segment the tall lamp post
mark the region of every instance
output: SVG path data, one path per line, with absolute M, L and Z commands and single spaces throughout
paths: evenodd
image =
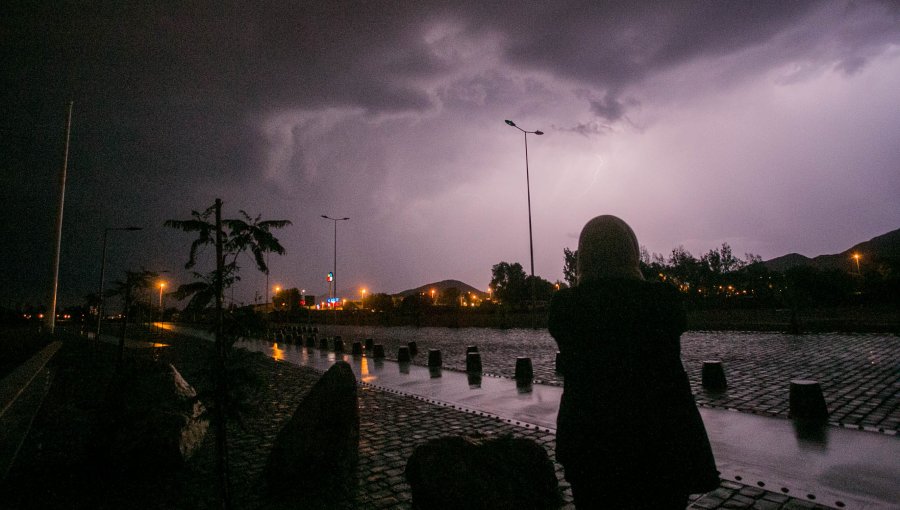
M 858 276 L 861 276 L 860 264 L 859 259 L 860 261 L 860 256 L 858 253 L 854 253 L 852 257 L 855 259 L 857 267 L 857 272 Z
M 321 215 L 322 218 L 333 221 L 334 225 L 334 248 L 333 269 L 332 296 L 333 299 L 335 296 L 337 287 L 336 280 L 337 271 L 336 270 L 336 266 L 337 238 L 337 221 L 346 221 L 350 219 L 349 217 L 339 218 L 333 218 L 326 215 Z
M 532 301 L 531 305 L 532 324 L 532 328 L 536 329 L 535 309 L 536 295 L 536 287 L 534 267 L 533 242 L 530 191 L 530 182 L 527 147 L 527 134 L 543 135 L 544 134 L 541 130 L 529 131 L 525 130 L 516 125 L 512 120 L 505 120 L 506 124 L 517 129 L 523 133 L 525 145 L 526 179 L 528 210 L 529 236 L 530 256 L 532 284 Z
M 102 247 L 101 266 L 100 278 L 98 296 L 98 302 L 97 311 L 98 315 L 97 320 L 96 334 L 95 338 L 99 342 L 100 340 L 103 311 L 104 298 L 103 297 L 104 283 L 108 233 L 111 231 L 137 231 L 142 230 L 142 227 L 129 226 L 125 227 L 106 228 L 104 231 Z

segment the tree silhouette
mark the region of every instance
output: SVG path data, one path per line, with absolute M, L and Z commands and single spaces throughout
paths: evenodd
M 215 301 L 215 333 L 216 359 L 214 369 L 215 396 L 213 410 L 213 418 L 216 434 L 217 477 L 220 497 L 223 508 L 230 509 L 228 450 L 226 427 L 227 416 L 234 405 L 240 408 L 240 398 L 229 399 L 229 379 L 244 371 L 230 369 L 228 364 L 233 345 L 243 329 L 233 316 L 226 329 L 222 306 L 224 289 L 238 281 L 238 258 L 245 252 L 251 253 L 259 271 L 269 273 L 265 260 L 265 253 L 272 252 L 283 255 L 286 251 L 269 229 L 282 228 L 292 223 L 286 220 L 260 221 L 260 217 L 253 218 L 241 209 L 242 219 L 221 219 L 222 200 L 216 199 L 215 204 L 202 212 L 192 211 L 192 220 L 169 220 L 163 225 L 198 235 L 191 245 L 188 260 L 184 268 L 189 269 L 196 265 L 198 251 L 207 245 L 214 245 L 216 269 L 205 276 L 195 273 L 201 280 L 181 286 L 175 293 L 183 299 L 191 295 L 195 307 L 206 307 L 210 301 Z
M 511 264 L 507 262 L 501 262 L 492 266 L 492 279 L 490 284 L 494 291 L 494 295 L 503 303 L 513 307 L 518 306 L 527 299 L 528 289 L 526 285 L 526 275 L 521 264 L 517 262 Z
M 565 280 L 570 287 L 574 287 L 577 282 L 577 250 L 572 251 L 568 248 L 564 248 L 564 261 L 563 274 Z

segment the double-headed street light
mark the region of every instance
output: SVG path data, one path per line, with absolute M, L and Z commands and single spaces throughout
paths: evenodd
M 527 147 L 527 134 L 543 135 L 544 134 L 541 130 L 529 131 L 525 130 L 516 125 L 512 120 L 505 120 L 506 124 L 517 129 L 523 133 L 525 145 L 526 177 L 527 196 L 528 208 L 529 240 L 532 283 L 532 327 L 536 329 L 535 313 L 536 291 L 536 287 L 534 265 L 533 242 L 531 210 L 530 191 L 530 182 Z
M 333 218 L 326 215 L 321 215 L 322 218 L 333 221 L 334 225 L 334 256 L 333 261 L 332 284 L 332 293 L 331 297 L 334 298 L 336 293 L 337 286 L 336 285 L 337 280 L 336 279 L 337 272 L 336 269 L 336 264 L 337 256 L 336 258 L 337 246 L 337 221 L 346 221 L 350 219 L 349 217 L 337 218 Z
M 105 268 L 107 249 L 107 239 L 109 231 L 137 231 L 142 230 L 142 227 L 129 226 L 125 227 L 106 228 L 104 231 L 102 247 L 101 266 L 100 278 L 98 296 L 97 316 L 96 340 L 100 340 L 102 318 L 103 314 L 103 305 L 104 301 L 103 296 L 104 286 Z

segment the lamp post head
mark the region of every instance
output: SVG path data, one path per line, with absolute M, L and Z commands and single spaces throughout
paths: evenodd
M 321 215 L 321 217 L 327 219 L 331 219 L 326 215 Z
M 505 123 L 510 126 L 515 127 L 517 127 L 515 123 L 513 121 L 509 120 L 505 120 Z
M 538 135 L 542 135 L 545 134 L 541 131 L 540 130 L 536 130 L 535 132 L 534 130 L 534 134 Z

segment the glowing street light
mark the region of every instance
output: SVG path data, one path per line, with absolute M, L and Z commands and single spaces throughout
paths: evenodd
M 519 127 L 512 120 L 505 120 L 506 124 L 517 129 L 523 133 L 525 145 L 526 178 L 528 209 L 529 235 L 530 259 L 531 265 L 532 287 L 532 327 L 536 328 L 535 310 L 536 292 L 534 264 L 532 225 L 530 191 L 530 182 L 527 147 L 527 134 L 534 134 L 539 136 L 544 134 L 541 130 L 527 131 Z
M 857 272 L 858 276 L 861 276 L 860 265 L 860 254 L 856 253 L 854 253 L 851 257 L 855 259 L 857 267 Z
M 162 305 L 163 301 L 163 290 L 166 286 L 166 282 L 160 282 L 158 286 L 159 286 L 159 306 L 162 314 L 163 309 Z

